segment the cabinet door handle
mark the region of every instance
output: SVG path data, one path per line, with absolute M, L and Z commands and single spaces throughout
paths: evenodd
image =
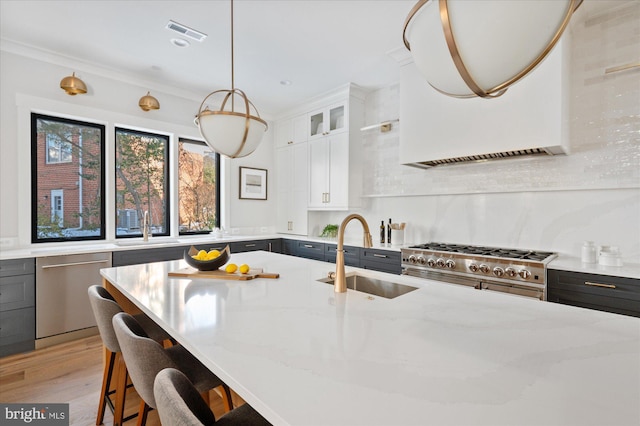
M 583 284 L 590 286 L 606 288 L 615 289 L 616 287 L 617 286 L 612 284 L 608 284 L 589 282 L 587 281 Z
M 293 141 L 288 141 L 287 144 L 293 144 Z
M 77 262 L 61 264 L 48 265 L 44 265 L 40 268 L 45 269 L 63 267 L 74 266 L 83 265 L 94 264 L 103 263 L 107 263 L 110 261 L 106 260 L 98 260 L 94 261 Z
M 388 258 L 388 256 L 379 254 L 375 254 L 374 252 L 373 256 L 375 257 L 384 258 Z

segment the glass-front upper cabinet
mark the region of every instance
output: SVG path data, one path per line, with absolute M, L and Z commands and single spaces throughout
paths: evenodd
M 325 108 L 309 113 L 309 125 L 308 129 L 309 133 L 309 139 L 313 139 L 331 134 L 338 133 L 348 130 L 348 119 L 347 102 L 342 102 Z

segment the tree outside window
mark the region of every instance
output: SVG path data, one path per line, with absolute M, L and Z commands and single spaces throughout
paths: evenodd
M 203 142 L 181 139 L 179 143 L 178 171 L 179 209 L 179 234 L 204 233 L 209 232 L 219 225 L 220 197 L 219 183 L 220 179 L 220 162 L 219 155 L 213 151 Z
M 102 196 L 104 192 L 104 126 L 85 122 L 43 115 L 33 113 L 31 117 L 32 207 L 32 243 L 44 242 L 91 239 L 104 239 L 105 202 Z
M 116 128 L 116 196 L 117 224 L 116 237 L 133 237 L 142 235 L 142 229 L 144 212 L 148 210 L 150 219 L 152 235 L 169 235 L 169 226 L 168 173 L 169 167 L 168 152 L 169 136 L 148 133 L 120 128 Z

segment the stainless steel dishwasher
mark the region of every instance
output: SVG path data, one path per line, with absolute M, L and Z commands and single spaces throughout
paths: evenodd
M 99 269 L 111 266 L 111 252 L 42 257 L 36 259 L 36 339 L 48 337 L 95 326 L 96 324 L 88 297 L 88 286 L 102 283 Z

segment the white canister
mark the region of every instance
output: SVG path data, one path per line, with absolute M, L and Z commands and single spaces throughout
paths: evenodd
M 581 259 L 583 263 L 596 263 L 597 259 L 596 252 L 596 247 L 592 241 L 585 241 L 582 246 L 581 255 Z

